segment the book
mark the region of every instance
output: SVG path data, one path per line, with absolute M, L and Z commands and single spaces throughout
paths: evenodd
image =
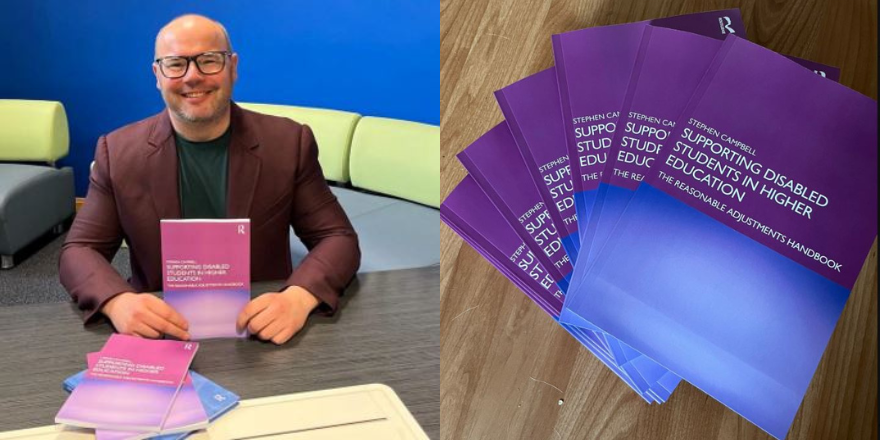
M 161 228 L 164 300 L 189 322 L 188 332 L 193 340 L 229 337 L 246 337 L 246 330 L 237 331 L 235 320 L 250 300 L 250 219 L 228 219 L 208 220 L 186 219 L 182 220 L 161 220 Z
M 209 422 L 212 422 L 236 406 L 240 400 L 239 396 L 198 373 L 191 371 L 187 374 L 191 379 L 192 383 L 201 405 L 207 416 Z M 86 371 L 84 370 L 65 379 L 62 385 L 66 392 L 72 392 L 84 378 Z M 183 432 L 179 433 L 156 435 L 146 438 L 152 438 L 158 440 L 179 440 L 188 436 L 189 432 Z
M 555 225 L 521 156 L 506 123 L 502 122 L 488 131 L 457 155 L 457 157 L 497 209 L 523 240 L 563 291 L 567 289 L 572 269 L 571 262 L 561 242 L 557 226 Z
M 571 164 L 571 171 L 579 235 L 583 237 L 596 190 L 607 159 L 612 137 L 616 129 L 619 113 L 638 53 L 643 34 L 649 25 L 673 28 L 720 39 L 729 34 L 745 34 L 745 29 L 738 9 L 728 9 L 625 24 L 584 29 L 552 35 L 552 43 L 566 145 Z
M 160 431 L 154 433 L 148 432 L 126 431 L 110 431 L 102 429 L 96 429 L 96 439 L 124 439 L 133 440 L 147 438 L 160 434 L 166 434 L 194 431 L 208 426 L 208 417 L 200 401 L 192 382 L 191 376 L 188 371 L 186 376 L 166 418 Z M 101 352 L 87 353 L 87 364 L 90 369 L 95 364 Z
M 620 114 L 619 129 L 615 131 L 604 171 L 597 189 L 589 221 L 582 239 L 585 259 L 579 262 L 574 272 L 583 274 L 595 259 L 597 251 L 601 249 L 637 187 L 661 152 L 675 124 L 675 120 L 684 108 L 721 46 L 722 41 L 687 32 L 649 26 L 643 36 L 642 45 Z M 835 82 L 839 75 L 839 69 L 794 57 L 787 58 Z M 581 317 L 572 317 L 570 308 L 565 307 L 561 315 L 562 322 L 577 321 Z M 566 300 L 572 302 L 579 292 L 580 279 L 572 280 L 572 294 Z
M 195 342 L 163 340 L 153 340 L 118 334 L 112 334 L 78 386 L 65 402 L 55 417 L 55 422 L 79 427 L 125 431 L 157 431 L 161 429 L 176 397 L 199 345 Z
M 584 258 L 578 262 L 574 272 L 583 275 L 595 259 L 597 251 L 603 246 L 634 191 L 661 150 L 678 117 L 721 46 L 722 41 L 693 33 L 648 25 L 643 35 L 641 45 L 620 113 L 619 123 L 620 129 L 614 132 L 605 167 L 600 179 L 581 244 L 584 250 Z M 624 364 L 639 353 L 630 347 L 611 340 L 610 347 L 619 364 Z M 789 58 L 832 79 L 839 76 L 839 69 L 795 58 Z M 565 305 L 560 315 L 560 321 L 576 324 L 584 318 L 575 314 L 570 307 Z M 566 298 L 566 303 L 574 302 L 581 291 L 579 279 L 572 279 L 570 293 Z
M 586 276 L 573 310 L 718 400 L 776 438 L 786 435 L 865 258 L 877 235 L 877 102 L 818 75 L 787 58 L 733 35 L 725 40 L 669 135 L 669 144 L 639 186 Z
M 471 176 L 466 176 L 441 204 L 441 219 L 547 313 L 556 320 L 562 303 L 562 293 L 518 235 L 492 204 Z M 665 400 L 672 390 L 658 386 L 656 390 L 648 389 L 649 385 L 639 388 L 627 372 L 614 363 L 603 338 L 588 330 L 562 324 L 565 329 L 648 402 Z

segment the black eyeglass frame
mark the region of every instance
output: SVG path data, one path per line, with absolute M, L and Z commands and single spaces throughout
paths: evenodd
M 160 72 L 168 79 L 176 79 L 184 77 L 188 72 L 190 64 L 195 64 L 198 71 L 204 75 L 214 75 L 224 71 L 226 64 L 226 59 L 232 56 L 235 52 L 225 51 L 207 51 L 202 53 L 190 56 L 173 55 L 164 57 L 156 58 L 153 63 L 158 64 Z M 197 58 L 207 54 L 220 54 L 224 55 L 222 59 L 222 66 L 217 72 L 209 73 L 204 72 L 199 64 L 196 60 Z M 172 59 L 182 59 L 186 60 L 186 66 L 182 74 L 178 76 L 169 76 L 164 70 L 163 60 Z

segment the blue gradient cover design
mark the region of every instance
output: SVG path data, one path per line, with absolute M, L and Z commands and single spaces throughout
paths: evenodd
M 591 321 L 604 330 L 616 336 L 777 437 L 784 437 L 850 291 L 836 284 L 699 212 L 647 184 L 643 184 L 618 226 L 627 234 L 615 235 L 615 244 L 598 258 L 583 285 L 594 287 L 584 304 Z M 768 362 L 772 359 L 785 359 L 785 362 Z M 637 268 L 639 276 L 633 276 L 633 268 Z

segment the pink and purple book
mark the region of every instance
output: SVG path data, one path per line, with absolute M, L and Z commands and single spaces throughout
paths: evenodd
M 90 365 L 82 381 L 66 401 L 56 415 L 55 422 L 80 427 L 121 431 L 159 432 L 164 426 L 186 377 L 190 365 L 199 346 L 197 342 L 162 340 L 150 340 L 132 336 L 112 334 L 101 350 L 90 359 Z
M 101 429 L 96 429 L 95 435 L 98 440 L 131 440 L 147 438 L 163 434 L 170 434 L 194 431 L 207 427 L 209 419 L 193 384 L 192 376 L 188 372 L 184 381 L 159 432 L 120 431 Z M 87 354 L 88 367 L 92 368 L 101 355 L 101 351 Z
M 192 339 L 245 337 L 247 332 L 236 330 L 236 319 L 250 299 L 250 223 L 248 219 L 224 219 L 208 220 L 186 219 L 182 220 L 161 220 L 161 229 L 164 300 L 187 320 L 189 326 L 188 331 Z

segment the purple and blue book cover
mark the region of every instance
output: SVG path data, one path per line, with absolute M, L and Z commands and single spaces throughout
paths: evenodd
M 55 418 L 55 422 L 74 426 L 122 431 L 159 431 L 167 417 L 199 345 L 195 342 L 160 340 L 149 340 L 132 336 L 112 334 L 79 385 L 64 403 Z
M 722 41 L 678 30 L 649 26 L 643 36 L 641 47 L 620 114 L 619 129 L 615 131 L 605 167 L 601 177 L 585 232 L 582 238 L 583 258 L 577 261 L 574 273 L 580 275 L 585 273 L 606 241 L 635 190 L 661 152 L 678 117 L 721 46 Z M 789 57 L 796 62 L 834 81 L 839 75 L 839 69 L 800 59 Z M 619 361 L 623 362 L 635 352 L 625 345 L 611 346 Z M 561 315 L 561 322 L 577 323 L 584 319 L 565 307 Z M 580 277 L 574 277 L 566 303 L 571 303 L 580 293 Z
M 651 166 L 583 280 L 578 296 L 572 296 L 571 309 L 632 346 L 779 439 L 786 435 L 877 231 L 877 102 L 811 72 L 794 61 L 733 35 L 724 41 L 668 137 L 667 144 Z
M 188 220 L 161 220 L 164 300 L 188 321 L 190 335 L 193 340 L 230 337 L 246 337 L 246 331 L 236 330 L 236 319 L 250 299 L 250 223 L 248 219 Z
M 721 45 L 722 41 L 691 33 L 653 26 L 649 26 L 643 36 L 641 47 L 620 114 L 619 124 L 621 130 L 615 130 L 608 156 L 582 242 L 587 258 L 580 263 L 581 272 L 593 262 L 597 250 L 601 248 L 632 194 L 661 150 L 676 121 Z M 795 62 L 834 82 L 839 78 L 839 69 L 818 63 L 789 56 Z

